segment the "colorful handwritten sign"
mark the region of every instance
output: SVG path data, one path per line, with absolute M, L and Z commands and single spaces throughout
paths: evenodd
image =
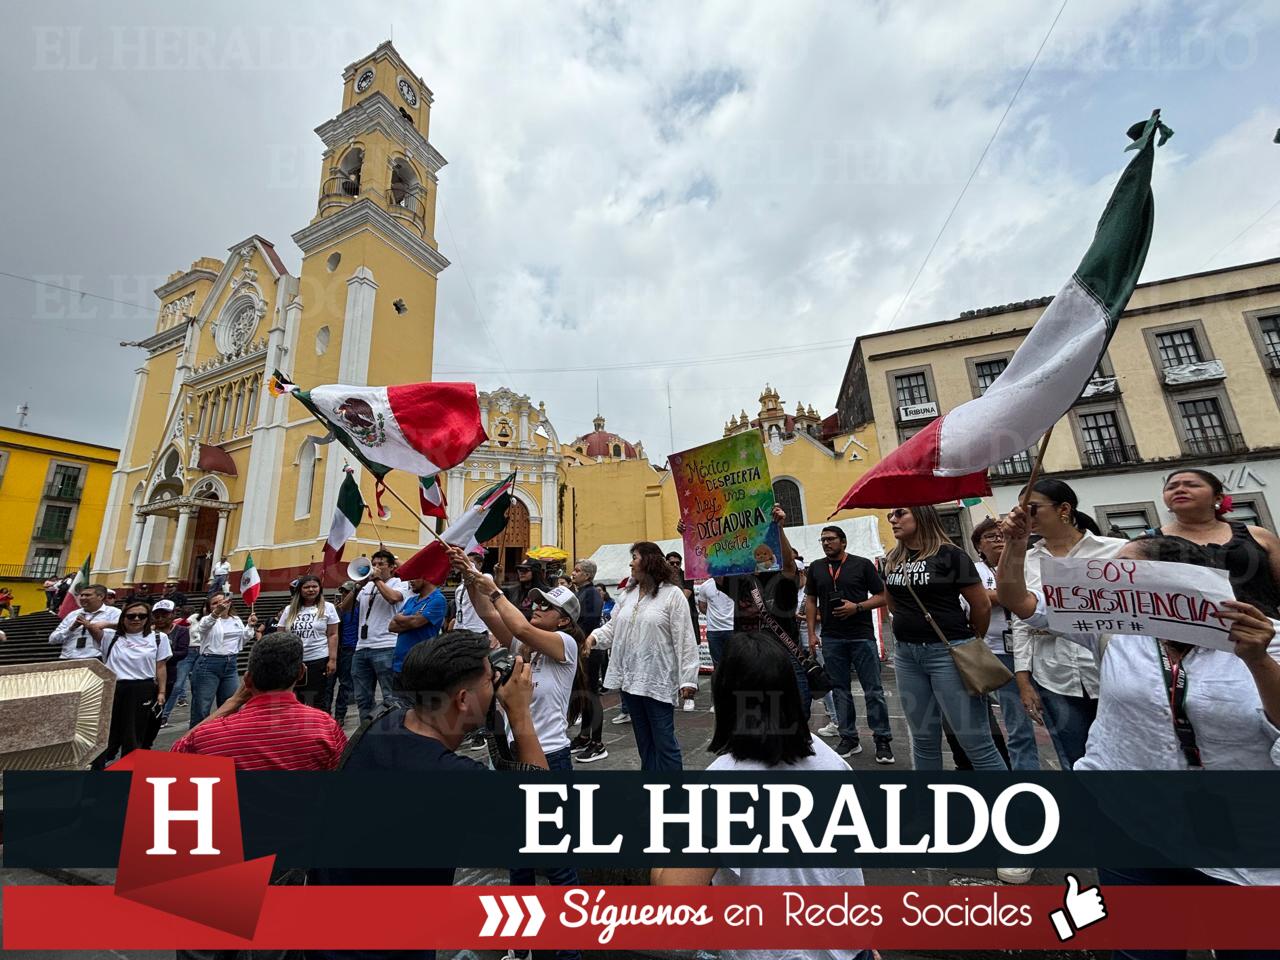
M 774 497 L 760 434 L 753 432 L 730 437 L 670 456 L 684 528 L 685 574 L 694 579 L 779 570 L 781 554 L 779 530 L 772 520 Z
M 1231 651 L 1235 643 L 1228 638 L 1231 623 L 1216 616 L 1223 601 L 1235 599 L 1226 570 L 1162 561 L 1048 558 L 1041 562 L 1041 583 L 1051 629 L 1065 633 L 1136 634 Z

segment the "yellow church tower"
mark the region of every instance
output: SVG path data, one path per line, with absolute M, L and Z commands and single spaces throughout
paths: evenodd
M 428 141 L 431 92 L 388 42 L 345 69 L 341 112 L 316 130 L 324 145 L 315 217 L 293 237 L 303 255 L 300 274 L 292 275 L 271 243 L 255 233 L 231 247 L 227 259 L 204 258 L 173 274 L 156 292 L 160 302 L 156 334 L 136 344 L 148 354 L 136 373 L 134 397 L 94 562 L 94 575 L 112 585 L 156 589 L 165 582 L 202 590 L 212 563 L 225 554 L 238 572 L 251 552 L 266 590 L 281 589 L 302 572 L 317 572 L 347 458 L 339 445 L 323 442 L 326 430 L 289 397 L 271 397 L 264 385 L 277 367 L 304 388 L 327 383 L 396 384 L 431 379 L 437 276 L 449 263 L 438 251 L 434 234 L 437 175 L 446 161 Z M 372 552 L 380 541 L 403 558 L 427 541 L 415 513 L 390 501 L 391 519 L 363 525 L 349 555 Z M 392 473 L 389 485 L 410 504 L 417 504 L 416 478 Z M 373 503 L 373 482 L 352 462 L 367 502 Z

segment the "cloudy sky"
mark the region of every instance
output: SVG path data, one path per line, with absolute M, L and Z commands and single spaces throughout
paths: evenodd
M 440 279 L 435 377 L 510 386 L 544 402 L 563 439 L 589 429 L 597 393 L 611 429 L 645 443 L 652 459 L 718 437 L 724 421 L 772 383 L 791 407 L 798 399 L 831 413 L 851 342 L 860 332 L 948 318 L 965 309 L 1053 293 L 1077 262 L 1124 157 L 1124 130 L 1158 106 L 1178 135 L 1157 155 L 1157 224 L 1145 280 L 1280 254 L 1280 206 L 1279 157 L 1280 3 L 1068 1 L 1037 64 L 909 298 L 903 297 L 1060 8 L 1060 3 L 736 2 L 690 3 L 59 3 L 8 5 L 0 48 L 0 124 L 6 132 L 0 271 L 108 298 L 103 300 L 0 275 L 0 422 L 13 425 L 18 402 L 30 403 L 29 429 L 115 444 L 121 441 L 138 350 L 117 345 L 155 331 L 155 287 L 171 272 L 257 232 L 273 240 L 294 273 L 301 258 L 289 237 L 313 216 L 320 144 L 312 129 L 338 112 L 343 67 L 388 38 L 435 92 L 431 139 L 450 161 L 441 176 L 438 242 L 453 264 Z

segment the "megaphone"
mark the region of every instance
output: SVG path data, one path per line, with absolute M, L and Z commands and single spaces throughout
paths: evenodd
M 369 577 L 372 571 L 372 563 L 366 556 L 360 556 L 352 561 L 348 566 L 346 572 L 347 579 L 355 582 L 359 582 Z

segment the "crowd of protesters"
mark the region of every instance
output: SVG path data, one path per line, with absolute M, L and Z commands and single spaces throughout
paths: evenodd
M 1208 471 L 1182 470 L 1169 475 L 1162 492 L 1171 520 L 1134 541 L 1102 536 L 1068 484 L 1052 477 L 1036 480 L 1009 514 L 976 524 L 967 549 L 949 539 L 934 506 L 899 507 L 886 515 L 895 541 L 882 563 L 851 554 L 840 526 L 821 530 L 822 557 L 806 565 L 787 540 L 783 510 L 773 510 L 782 549 L 778 570 L 693 582 L 674 556 L 650 541 L 633 544 L 629 573 L 610 596 L 589 559 L 551 576 L 536 559 L 518 564 L 515 584 L 503 587 L 485 567 L 483 550 L 451 549 L 457 587 L 398 578 L 393 554 L 378 550 L 366 581 L 343 583 L 332 603 L 315 575 L 302 577 L 273 625 L 238 617 L 220 584 L 197 613 L 170 600 L 112 603 L 101 585 L 79 591 L 80 606 L 49 637 L 66 659 L 99 658 L 118 675 L 109 743 L 95 767 L 150 742 L 189 683 L 190 729 L 171 749 L 232 756 L 242 769 L 326 770 L 336 768 L 433 770 L 536 767 L 565 772 L 607 757 L 602 692 L 616 691 L 644 771 L 677 772 L 687 764 L 677 734 L 677 713 L 699 690 L 701 626 L 711 661 L 712 770 L 841 770 L 863 749 L 852 680 L 856 677 L 876 763 L 895 763 L 876 620 L 891 623 L 893 676 L 916 770 L 943 770 L 946 744 L 957 769 L 1031 771 L 1055 764 L 1063 770 L 1273 769 L 1280 764 L 1280 646 L 1274 637 L 1280 592 L 1280 539 L 1265 529 L 1233 521 L 1220 481 Z M 1039 590 L 1042 561 L 1050 557 L 1151 559 L 1226 569 L 1237 598 L 1224 612 L 1235 648 L 1229 652 L 1147 637 L 1063 634 L 1050 629 Z M 782 870 L 720 867 L 655 869 L 654 883 L 858 885 L 858 869 Z M 1104 871 L 1110 883 L 1280 884 L 1274 869 Z M 1008 679 L 987 696 L 970 692 L 953 652 L 985 643 Z M 321 882 L 379 882 L 378 877 L 331 871 Z M 361 721 L 350 745 L 342 729 L 353 700 Z M 554 884 L 576 884 L 573 869 L 542 870 Z M 1001 868 L 1005 882 L 1027 882 L 1030 868 Z M 448 883 L 453 872 L 426 870 L 422 882 Z M 534 883 L 534 870 L 512 870 L 511 883 Z M 248 670 L 240 677 L 237 657 L 250 642 Z M 831 689 L 810 689 L 810 678 L 824 675 Z M 813 700 L 825 700 L 825 715 L 810 716 Z M 489 753 L 473 760 L 462 753 L 478 745 Z M 1037 727 L 1048 732 L 1045 754 L 1037 743 Z

